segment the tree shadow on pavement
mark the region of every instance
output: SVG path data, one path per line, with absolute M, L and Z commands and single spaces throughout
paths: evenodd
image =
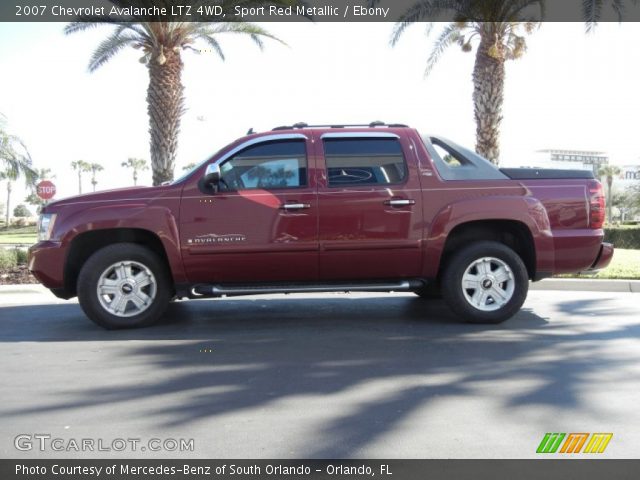
M 536 404 L 551 407 L 558 411 L 585 408 L 579 393 L 594 375 L 603 374 L 638 359 L 611 357 L 604 352 L 609 342 L 630 337 L 640 338 L 640 323 L 613 326 L 605 331 L 575 331 L 568 335 L 557 326 L 526 308 L 502 325 L 471 325 L 458 322 L 440 301 L 427 302 L 410 296 L 356 297 L 340 295 L 300 299 L 234 299 L 171 304 L 166 320 L 152 329 L 107 332 L 91 326 L 76 305 L 30 307 L 34 318 L 24 319 L 18 307 L 3 308 L 2 342 L 112 342 L 130 340 L 112 354 L 121 362 L 141 363 L 160 374 L 138 379 L 125 378 L 105 386 L 97 379 L 90 384 L 63 390 L 60 400 L 8 410 L 0 408 L 3 415 L 18 416 L 41 412 L 54 414 L 105 405 L 123 412 L 133 402 L 147 402 L 146 415 L 162 427 L 181 427 L 231 413 L 249 411 L 301 396 L 325 399 L 329 408 L 338 396 L 360 391 L 371 392 L 337 414 L 330 415 L 320 431 L 310 432 L 303 458 L 349 457 L 380 438 L 435 399 L 475 395 L 500 381 L 521 377 L 535 380 L 529 389 L 494 393 L 505 408 Z M 590 309 L 610 308 L 602 303 L 576 306 L 569 301 L 560 303 L 559 309 L 588 315 Z M 371 387 L 390 381 L 396 386 L 390 390 Z

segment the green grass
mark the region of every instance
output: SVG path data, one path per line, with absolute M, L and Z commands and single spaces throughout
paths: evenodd
M 640 250 L 622 249 L 616 249 L 610 265 L 595 275 L 571 275 L 572 278 L 586 278 L 609 279 L 640 279 Z
M 0 244 L 16 243 L 27 244 L 31 244 L 36 243 L 37 239 L 36 226 L 31 226 L 19 227 L 13 226 L 8 229 L 0 229 Z
M 616 249 L 612 260 L 609 266 L 595 275 L 563 275 L 563 277 L 582 278 L 617 279 L 640 279 L 640 250 L 622 249 Z M 35 226 L 27 226 L 25 227 L 12 227 L 8 230 L 0 229 L 0 244 L 14 243 L 31 244 L 36 243 L 36 239 L 37 235 Z

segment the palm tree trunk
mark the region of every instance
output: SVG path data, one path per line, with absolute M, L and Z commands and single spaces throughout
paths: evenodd
M 608 175 L 606 180 L 607 182 L 607 220 L 610 225 L 612 221 L 613 220 L 612 215 L 612 190 L 613 176 L 609 175 Z
M 157 56 L 160 52 L 155 52 L 148 64 L 150 81 L 147 96 L 151 143 L 150 147 L 153 181 L 153 185 L 158 185 L 163 182 L 173 180 L 173 172 L 177 149 L 180 120 L 184 107 L 183 86 L 181 82 L 181 76 L 183 65 L 179 52 L 172 49 L 166 49 L 162 52 L 167 60 L 162 64 L 158 63 Z
M 502 119 L 502 110 L 504 95 L 504 84 L 505 76 L 504 59 L 490 55 L 490 50 L 495 42 L 495 35 L 490 23 L 485 23 L 482 28 L 481 40 L 477 51 L 473 75 L 474 90 L 473 92 L 474 112 L 476 123 L 476 152 L 498 165 L 500 155 L 499 136 L 500 126 Z
M 78 170 L 78 182 L 79 194 L 83 193 L 82 192 L 81 174 L 81 170 Z
M 133 175 L 134 186 L 137 186 L 137 172 L 134 168 Z
M 7 184 L 7 192 L 6 213 L 6 219 L 5 228 L 7 229 L 9 228 L 10 212 L 10 200 L 12 188 L 11 182 L 8 179 Z

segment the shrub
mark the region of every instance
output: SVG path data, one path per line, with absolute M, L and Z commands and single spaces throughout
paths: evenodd
M 16 255 L 16 263 L 19 265 L 26 265 L 27 263 L 28 257 L 28 253 L 26 249 L 17 249 L 19 248 L 15 249 Z
M 613 243 L 615 247 L 625 249 L 640 249 L 640 227 L 634 228 L 627 227 L 625 228 L 611 227 L 605 228 L 605 241 L 608 242 Z
M 5 270 L 11 269 L 16 267 L 17 263 L 17 256 L 16 249 L 7 249 L 0 247 L 0 269 Z
M 13 215 L 15 217 L 21 218 L 24 217 L 30 217 L 31 213 L 27 207 L 23 204 L 19 204 L 14 208 Z

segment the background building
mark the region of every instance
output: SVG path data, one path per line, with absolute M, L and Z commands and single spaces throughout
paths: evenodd
M 534 161 L 537 164 L 533 167 L 546 168 L 575 169 L 592 170 L 596 175 L 601 165 L 609 164 L 609 156 L 604 152 L 576 150 L 547 149 L 537 151 Z

